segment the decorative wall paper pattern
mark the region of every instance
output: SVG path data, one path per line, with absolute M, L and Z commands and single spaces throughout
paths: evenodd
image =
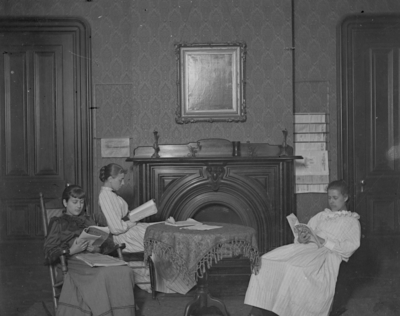
M 93 111 L 94 137 L 132 137 L 132 147 L 151 144 L 154 128 L 160 132 L 160 143 L 183 143 L 208 137 L 225 138 L 234 141 L 268 142 L 275 144 L 282 142 L 282 129 L 287 128 L 289 132 L 288 143 L 293 144 L 292 51 L 285 48 L 291 47 L 291 0 L 285 0 L 99 0 L 88 1 L 81 0 L 0 0 L 0 16 L 78 16 L 87 20 L 92 30 L 92 60 L 94 105 L 100 109 Z M 245 40 L 248 47 L 246 66 L 246 84 L 247 122 L 238 124 L 224 123 L 202 123 L 179 125 L 174 123 L 177 96 L 175 55 L 173 45 L 177 42 L 222 42 Z M 336 178 L 337 151 L 336 46 L 336 26 L 345 15 L 355 13 L 400 12 L 400 2 L 396 0 L 295 0 L 295 45 L 296 81 L 322 80 L 329 85 L 330 128 L 331 134 L 331 175 Z M 326 205 L 325 196 L 306 193 L 297 199 L 299 220 L 312 216 Z M 296 83 L 296 111 L 311 112 L 310 107 L 318 106 L 327 97 L 316 84 L 310 86 L 311 93 L 301 94 Z M 101 158 L 99 141 L 94 140 L 94 186 L 92 194 L 96 199 L 100 185 L 97 174 L 100 167 L 110 161 Z M 132 187 L 132 181 L 128 180 L 125 190 L 128 200 Z M 112 160 L 128 167 L 124 160 Z

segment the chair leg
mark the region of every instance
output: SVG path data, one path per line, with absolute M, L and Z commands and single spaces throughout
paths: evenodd
M 150 277 L 150 283 L 152 294 L 152 298 L 155 299 L 156 299 L 156 289 L 155 270 L 154 263 L 150 255 L 148 258 L 149 271 Z

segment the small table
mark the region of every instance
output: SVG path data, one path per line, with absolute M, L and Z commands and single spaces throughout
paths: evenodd
M 259 255 L 257 245 L 256 233 L 254 228 L 235 224 L 217 223 L 203 223 L 208 225 L 223 226 L 220 228 L 205 230 L 190 230 L 161 223 L 147 227 L 144 239 L 144 247 L 145 259 L 154 252 L 157 255 L 163 268 L 165 279 L 171 282 L 179 282 L 182 284 L 187 284 L 188 290 L 197 282 L 198 288 L 194 300 L 187 305 L 185 311 L 185 316 L 189 316 L 197 309 L 209 306 L 214 306 L 218 308 L 227 316 L 229 315 L 223 302 L 212 297 L 208 291 L 208 270 L 214 262 L 216 263 L 223 258 L 231 255 L 235 256 L 242 255 L 250 259 L 251 267 L 253 273 L 257 273 L 259 265 Z

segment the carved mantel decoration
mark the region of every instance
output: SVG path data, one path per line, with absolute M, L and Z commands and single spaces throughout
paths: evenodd
M 294 193 L 294 159 L 300 158 L 292 156 L 293 150 L 291 146 L 286 147 L 287 156 L 279 157 L 283 146 L 260 143 L 243 143 L 233 142 L 223 139 L 206 139 L 187 144 L 169 145 L 159 144 L 159 158 L 150 158 L 154 152 L 153 146 L 137 147 L 129 161 L 133 162 L 135 197 L 135 206 L 142 204 L 152 198 L 156 200 L 159 213 L 148 220 L 153 221 L 160 221 L 172 216 L 177 220 L 183 220 L 191 217 L 201 221 L 235 223 L 253 227 L 257 230 L 259 250 L 263 253 L 292 241 L 292 235 L 285 216 L 295 212 Z M 195 155 L 189 147 L 197 148 Z M 234 150 L 239 146 L 241 151 Z
M 211 187 L 213 190 L 214 191 L 218 191 L 220 183 L 224 175 L 225 169 L 223 166 L 219 165 L 212 165 L 208 164 L 208 165 L 206 168 L 209 178 Z

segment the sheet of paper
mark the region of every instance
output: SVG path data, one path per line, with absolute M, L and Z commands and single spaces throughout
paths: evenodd
M 298 133 L 294 134 L 294 141 L 297 142 L 326 142 L 327 138 L 327 134 L 325 133 Z
M 130 157 L 130 139 L 128 138 L 102 138 L 101 141 L 101 153 L 102 157 Z
M 301 123 L 299 124 L 295 124 L 294 127 L 294 132 L 297 133 L 318 133 L 327 132 L 327 124 L 325 123 Z
M 328 155 L 328 151 L 297 151 L 295 155 L 299 155 L 303 157 L 303 159 L 299 159 L 295 161 L 295 176 L 306 175 L 329 175 Z M 313 184 L 315 183 L 310 183 Z
M 187 226 L 202 225 L 202 223 L 195 220 L 191 218 L 188 219 L 184 221 L 175 221 L 173 217 L 169 217 L 165 222 L 166 225 L 181 227 L 183 226 Z
M 295 193 L 326 193 L 328 184 L 296 184 L 295 189 Z
M 294 145 L 296 155 L 301 155 L 296 152 L 303 151 L 322 151 L 327 150 L 327 147 L 326 142 L 295 142 Z
M 294 115 L 294 121 L 296 124 L 301 123 L 323 123 L 327 122 L 327 114 L 325 113 L 297 113 L 295 114 Z
M 217 226 L 201 224 L 202 225 L 198 225 L 190 226 L 180 227 L 180 229 L 195 230 L 209 230 L 213 229 L 222 228 L 222 226 Z

